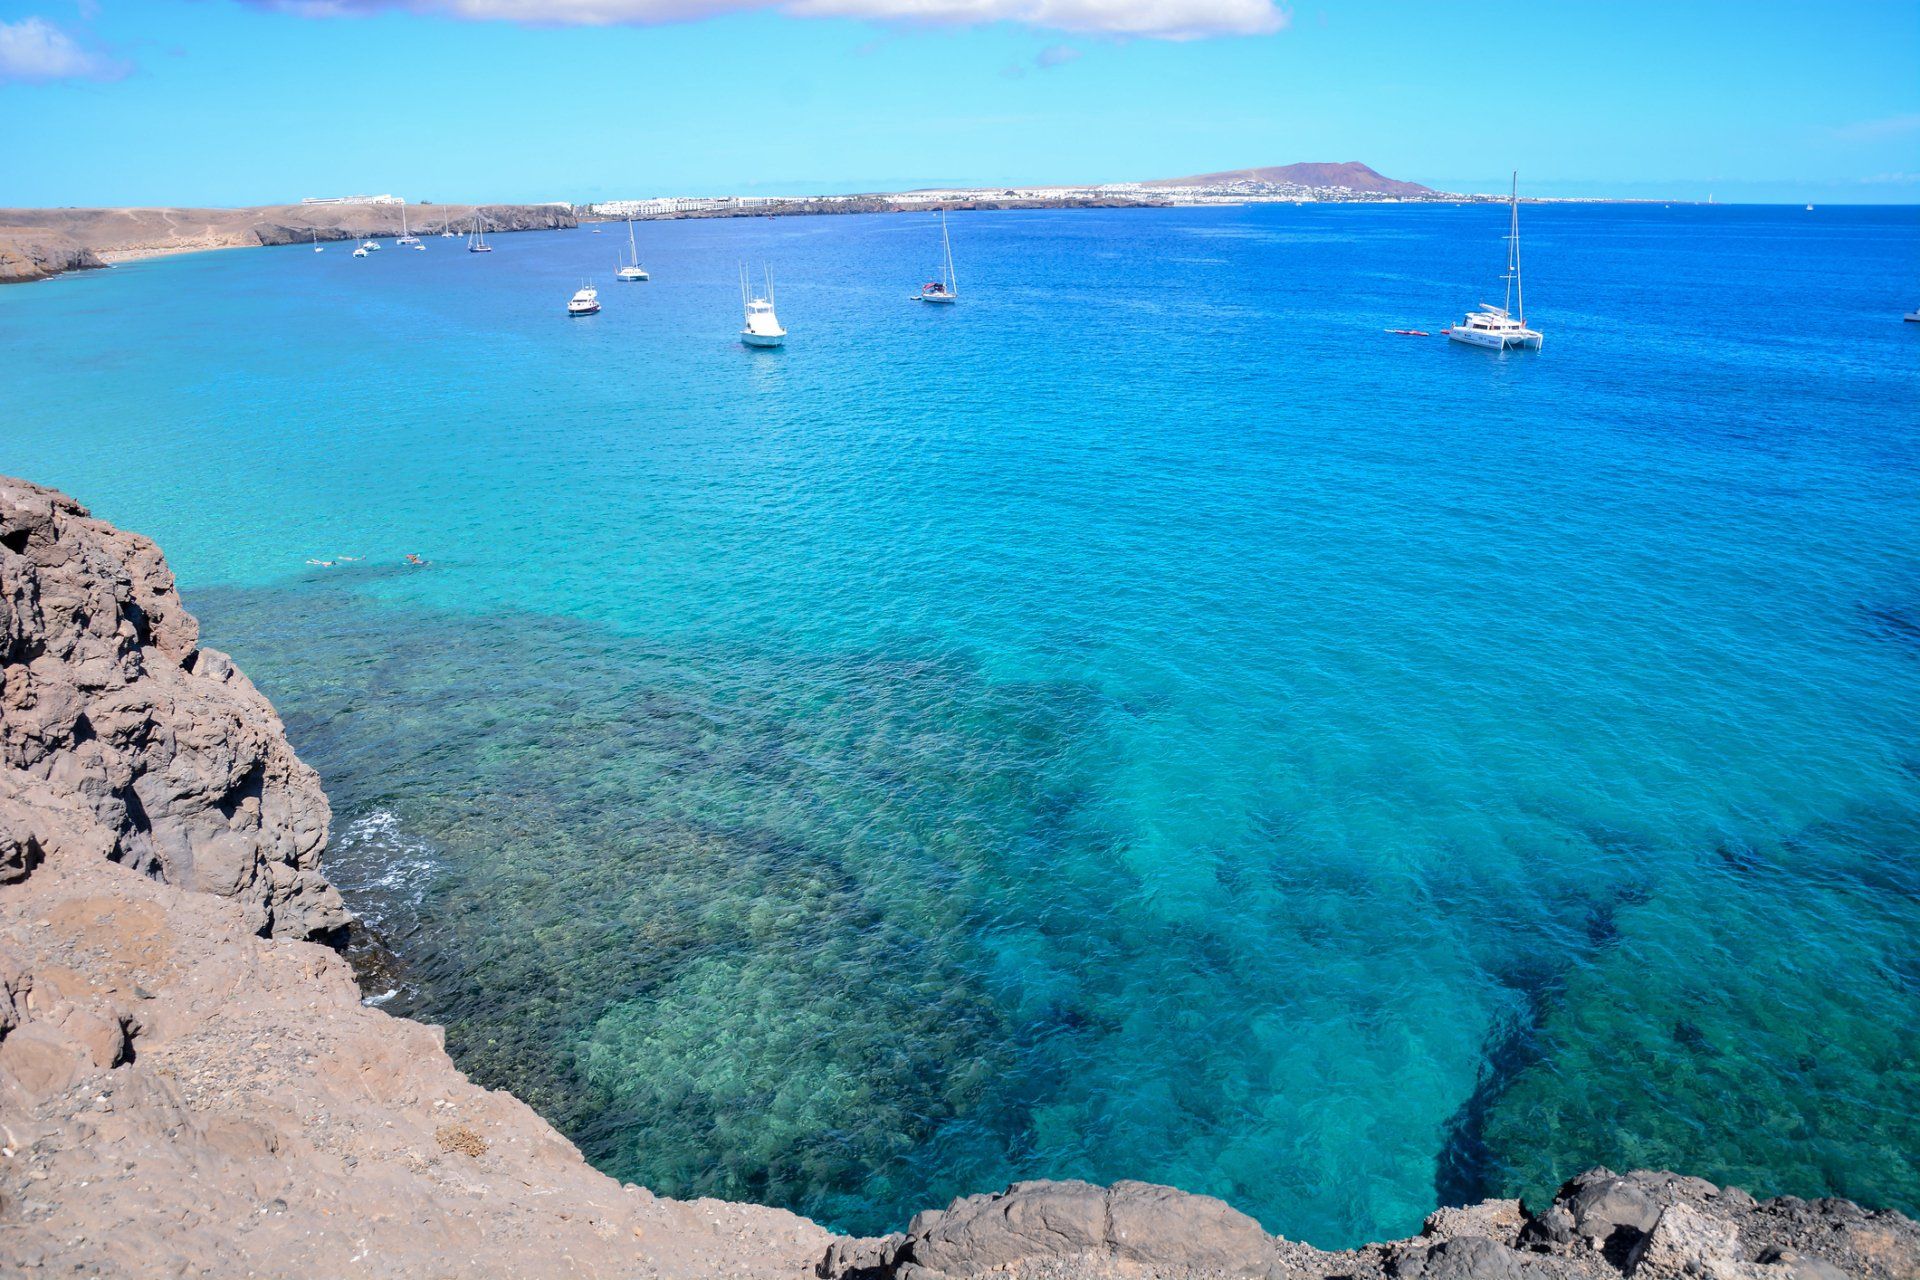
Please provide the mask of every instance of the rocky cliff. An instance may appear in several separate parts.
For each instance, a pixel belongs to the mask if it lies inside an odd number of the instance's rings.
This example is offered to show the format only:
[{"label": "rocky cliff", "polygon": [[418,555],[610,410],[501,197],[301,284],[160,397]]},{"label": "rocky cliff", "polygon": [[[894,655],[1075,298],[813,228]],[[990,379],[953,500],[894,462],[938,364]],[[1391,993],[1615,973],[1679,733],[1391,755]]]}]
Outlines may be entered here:
[{"label": "rocky cliff", "polygon": [[[295,205],[232,209],[142,208],[94,209],[0,209],[0,283],[33,281],[73,269],[105,266],[132,259],[212,249],[398,236],[403,226],[400,204]],[[426,238],[445,228],[463,229],[478,213],[490,233],[569,228],[578,224],[564,205],[408,205],[405,212],[408,228]]]},{"label": "rocky cliff", "polygon": [[0,1273],[111,1276],[824,1277],[835,1280],[1098,1277],[1485,1280],[1909,1280],[1920,1275],[1920,1226],[1840,1201],[1767,1200],[1671,1174],[1588,1172],[1534,1213],[1510,1200],[1436,1212],[1419,1237],[1332,1254],[1277,1238],[1222,1202],[1140,1183],[1031,1182],[920,1214],[900,1235],[853,1241],[776,1208],[661,1199],[603,1176],[521,1102],[471,1085],[447,1058],[437,1030],[364,1007],[347,964],[328,946],[348,917],[319,872],[329,813],[315,776],[292,753],[272,708],[225,656],[203,647],[153,543],[103,524],[62,494],[0,478]]}]

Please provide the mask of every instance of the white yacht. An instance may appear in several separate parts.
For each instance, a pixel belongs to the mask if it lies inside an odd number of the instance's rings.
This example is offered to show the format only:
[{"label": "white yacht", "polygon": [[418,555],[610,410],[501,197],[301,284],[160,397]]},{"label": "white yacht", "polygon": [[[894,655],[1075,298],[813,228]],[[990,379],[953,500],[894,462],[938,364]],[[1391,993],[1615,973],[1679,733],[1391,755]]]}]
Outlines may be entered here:
[{"label": "white yacht", "polygon": [[1453,341],[1501,351],[1511,348],[1541,350],[1543,343],[1543,334],[1527,327],[1524,318],[1524,293],[1522,283],[1517,203],[1517,174],[1516,170],[1510,200],[1510,232],[1506,238],[1509,248],[1506,273],[1502,276],[1506,283],[1506,301],[1504,307],[1483,303],[1460,322],[1445,331]]},{"label": "white yacht", "polygon": [[569,316],[581,316],[593,314],[601,310],[596,288],[590,284],[583,284],[571,297],[566,308]]},{"label": "white yacht", "polygon": [[650,280],[648,272],[639,265],[637,258],[637,248],[634,239],[632,218],[628,218],[630,249],[628,258],[624,259],[616,274],[617,279],[624,282],[638,282]]},{"label": "white yacht", "polygon": [[948,233],[944,207],[941,212],[944,265],[944,273],[940,279],[923,284],[919,293],[915,296],[920,302],[948,304],[957,302],[957,286],[954,276],[950,240]]},{"label": "white yacht", "polygon": [[443,217],[443,230],[439,234],[441,238],[455,238],[455,233],[451,231],[450,222],[450,218]]},{"label": "white yacht", "polygon": [[368,250],[365,246],[361,246],[354,249],[351,256],[358,258],[365,258],[369,256]]},{"label": "white yacht", "polygon": [[373,239],[367,239],[360,247],[369,252],[381,250],[381,246]]},{"label": "white yacht", "polygon": [[404,201],[401,205],[402,225],[402,235],[397,239],[396,243],[401,245],[418,246],[420,242],[418,238],[411,233],[407,225],[406,209]]},{"label": "white yacht", "polygon": [[740,335],[742,343],[751,347],[781,347],[788,332],[779,324],[774,307],[774,294],[769,268],[766,272],[766,292],[764,297],[751,290],[746,265],[742,263],[740,278],[744,315],[744,325]]},{"label": "white yacht", "polygon": [[469,253],[488,253],[492,251],[492,247],[486,242],[484,234],[484,222],[478,210],[474,214],[473,229],[469,232],[467,247]]},{"label": "white yacht", "polygon": [[1915,310],[1904,315],[1902,320],[1909,322],[1920,323],[1920,308],[1916,308]]}]

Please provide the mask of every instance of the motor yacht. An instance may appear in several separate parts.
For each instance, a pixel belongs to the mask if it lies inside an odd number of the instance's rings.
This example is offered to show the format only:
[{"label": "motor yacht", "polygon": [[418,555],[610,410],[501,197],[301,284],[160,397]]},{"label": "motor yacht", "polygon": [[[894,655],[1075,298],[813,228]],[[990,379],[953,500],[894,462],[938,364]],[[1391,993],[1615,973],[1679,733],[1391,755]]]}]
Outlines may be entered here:
[{"label": "motor yacht", "polygon": [[744,316],[744,324],[740,334],[741,343],[751,347],[769,348],[782,346],[788,331],[779,324],[774,306],[774,292],[769,268],[765,272],[766,286],[764,297],[751,289],[746,266],[741,264],[741,286]]},{"label": "motor yacht", "polygon": [[596,288],[590,284],[583,284],[571,297],[566,308],[569,316],[582,316],[594,314],[601,309]]}]

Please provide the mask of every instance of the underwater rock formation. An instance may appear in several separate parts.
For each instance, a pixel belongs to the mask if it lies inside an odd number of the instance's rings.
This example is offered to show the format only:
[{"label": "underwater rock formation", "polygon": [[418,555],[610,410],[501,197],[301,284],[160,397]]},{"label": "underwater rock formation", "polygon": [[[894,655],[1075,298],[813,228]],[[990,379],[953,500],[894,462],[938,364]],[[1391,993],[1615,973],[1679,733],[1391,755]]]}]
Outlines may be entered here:
[{"label": "underwater rock formation", "polygon": [[1510,1200],[1436,1211],[1419,1237],[1332,1254],[1278,1238],[1221,1201],[1142,1183],[1026,1182],[920,1214],[898,1235],[850,1240],[785,1210],[711,1200],[671,1201],[598,1173],[563,1136],[511,1095],[475,1087],[448,1059],[439,1030],[367,1008],[334,942],[350,917],[319,869],[330,815],[316,776],[296,757],[270,704],[222,653],[202,647],[157,547],[94,518],[67,496],[0,478],[0,1271],[135,1276],[813,1277],[841,1280],[1104,1277],[1433,1280],[1909,1280],[1920,1275],[1920,1225],[1838,1200],[1769,1200],[1667,1173],[1583,1173],[1536,1212]]}]

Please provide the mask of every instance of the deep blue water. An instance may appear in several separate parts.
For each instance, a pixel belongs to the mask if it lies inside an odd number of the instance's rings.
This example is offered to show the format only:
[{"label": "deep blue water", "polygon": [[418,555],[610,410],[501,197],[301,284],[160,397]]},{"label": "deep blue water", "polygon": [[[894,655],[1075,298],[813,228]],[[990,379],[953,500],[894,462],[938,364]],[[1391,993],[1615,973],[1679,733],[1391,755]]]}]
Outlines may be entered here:
[{"label": "deep blue water", "polygon": [[[642,224],[649,285],[614,284],[615,232],[502,235],[495,255],[288,249],[197,255],[0,292],[0,469],[56,485],[163,544],[204,627],[272,696],[336,805],[334,874],[401,960],[391,1009],[445,1024],[454,1055],[482,1081],[519,1090],[609,1170],[667,1193],[763,1198],[863,1231],[1019,1176],[1139,1177],[1223,1196],[1287,1235],[1329,1245],[1409,1232],[1437,1199],[1542,1188],[1589,1163],[1675,1167],[1763,1192],[1834,1193],[1920,1211],[1920,325],[1920,210],[1562,207],[1524,209],[1530,308],[1546,351],[1501,357],[1382,330],[1442,327],[1499,285],[1501,208],[1273,206],[1244,209],[957,214],[951,221],[963,303],[941,310],[906,301],[937,264],[938,223],[922,215]],[[787,350],[740,349],[735,274],[739,259],[773,262]],[[591,273],[607,309],[569,321],[561,304]]]}]

